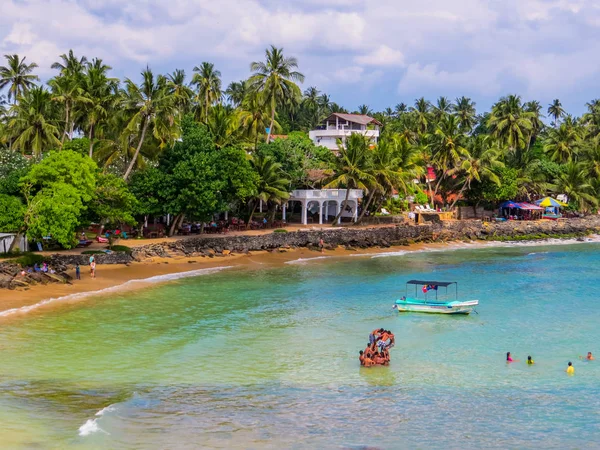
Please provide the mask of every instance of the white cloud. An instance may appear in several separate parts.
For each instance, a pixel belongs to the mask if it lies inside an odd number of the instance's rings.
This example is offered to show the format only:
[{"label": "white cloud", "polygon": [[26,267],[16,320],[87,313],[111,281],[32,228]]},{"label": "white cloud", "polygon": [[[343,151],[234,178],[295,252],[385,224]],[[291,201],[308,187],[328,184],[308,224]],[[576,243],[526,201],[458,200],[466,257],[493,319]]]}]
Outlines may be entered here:
[{"label": "white cloud", "polygon": [[400,51],[392,49],[386,45],[382,45],[373,51],[367,54],[355,57],[355,60],[358,64],[378,66],[402,66],[404,63],[404,55]]},{"label": "white cloud", "polygon": [[373,99],[365,102],[383,107],[398,100],[387,97],[398,88],[406,96],[426,96],[460,90],[471,96],[495,96],[519,89],[526,95],[570,96],[573,92],[599,89],[600,63],[595,62],[600,39],[600,0],[411,0],[334,0],[324,3],[312,0],[145,0],[1,0],[2,4],[0,19],[0,50],[4,53],[18,53],[40,64],[39,75],[49,76],[51,63],[72,47],[77,54],[100,57],[119,71],[119,75],[135,76],[146,63],[161,70],[172,70],[176,67],[188,69],[206,60],[215,62],[228,80],[248,76],[248,62],[263,58],[264,49],[271,44],[284,48],[286,54],[298,57],[301,71],[307,74],[307,85],[317,84],[340,103],[356,104],[355,90],[346,89],[349,84],[360,85]]}]

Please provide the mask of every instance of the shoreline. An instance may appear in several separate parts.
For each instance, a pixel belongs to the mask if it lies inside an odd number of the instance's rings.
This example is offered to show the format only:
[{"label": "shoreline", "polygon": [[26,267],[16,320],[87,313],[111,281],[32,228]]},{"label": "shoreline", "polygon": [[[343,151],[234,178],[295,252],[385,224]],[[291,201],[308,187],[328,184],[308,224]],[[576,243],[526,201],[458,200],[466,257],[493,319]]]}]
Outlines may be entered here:
[{"label": "shoreline", "polygon": [[33,312],[41,313],[75,303],[83,301],[88,298],[113,292],[125,292],[145,289],[178,279],[197,276],[235,269],[258,270],[266,268],[280,267],[286,264],[304,264],[320,260],[353,257],[375,257],[400,256],[413,253],[460,250],[473,250],[490,248],[527,247],[595,243],[600,243],[600,236],[595,235],[584,242],[571,238],[514,242],[453,241],[449,242],[418,243],[405,246],[392,246],[387,248],[375,247],[357,250],[349,250],[342,247],[327,250],[323,253],[306,248],[287,249],[283,251],[259,251],[246,254],[234,254],[217,258],[203,259],[195,257],[163,258],[153,258],[148,261],[126,264],[98,265],[97,278],[92,279],[84,266],[80,281],[74,279],[72,284],[57,284],[37,285],[25,290],[16,290],[6,291],[7,295],[0,302],[0,322],[19,317],[24,317]]}]

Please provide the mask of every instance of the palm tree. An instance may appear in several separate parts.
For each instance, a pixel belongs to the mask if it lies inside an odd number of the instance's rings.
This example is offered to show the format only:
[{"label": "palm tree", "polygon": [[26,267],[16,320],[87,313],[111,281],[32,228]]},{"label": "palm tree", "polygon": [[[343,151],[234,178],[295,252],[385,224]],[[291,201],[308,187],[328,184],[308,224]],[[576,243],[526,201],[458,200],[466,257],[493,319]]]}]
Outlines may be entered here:
[{"label": "palm tree", "polygon": [[433,107],[433,111],[432,115],[437,122],[443,118],[446,115],[450,114],[454,108],[454,106],[447,97],[438,97],[437,104]]},{"label": "palm tree", "polygon": [[88,62],[86,57],[77,58],[74,54],[73,50],[71,49],[68,54],[64,54],[60,55],[62,62],[56,62],[51,65],[51,68],[59,70],[61,75],[69,77],[79,78],[84,71]]},{"label": "palm tree", "polygon": [[167,77],[168,84],[172,92],[176,99],[176,106],[180,117],[189,111],[193,96],[193,91],[185,82],[186,75],[184,70],[176,69],[172,74],[168,74]]},{"label": "palm tree", "polygon": [[358,106],[357,113],[361,115],[366,115],[368,116],[373,115],[373,111],[370,109],[368,105],[364,104]]},{"label": "palm tree", "polygon": [[290,181],[285,176],[280,164],[272,158],[268,156],[254,155],[251,160],[252,165],[258,175],[257,192],[254,203],[253,208],[248,221],[248,228],[252,221],[256,208],[260,201],[274,205],[280,205],[289,199],[289,185]]},{"label": "palm tree", "polygon": [[555,99],[549,106],[547,111],[548,115],[554,119],[553,123],[556,128],[561,117],[562,117],[566,114],[559,99]]},{"label": "palm tree", "polygon": [[237,82],[231,82],[226,89],[225,94],[231,104],[235,107],[239,107],[242,103],[247,94],[248,90],[247,82],[244,80]]},{"label": "palm tree", "polygon": [[450,208],[453,209],[457,202],[462,196],[463,192],[471,188],[471,182],[476,181],[480,182],[485,178],[499,185],[501,182],[495,171],[505,165],[499,161],[501,152],[492,137],[488,135],[480,135],[471,140],[467,151],[463,152],[459,162],[455,168],[449,170],[448,175],[462,175],[464,181]]},{"label": "palm tree", "polygon": [[[257,149],[259,137],[269,125],[270,119],[269,108],[264,102],[261,93],[251,91],[244,99],[241,108],[239,119],[244,134],[249,141],[253,143],[255,152]],[[276,121],[273,122],[273,131],[281,129],[279,123]]]},{"label": "palm tree", "polygon": [[13,148],[24,153],[29,152],[36,156],[40,156],[43,152],[60,147],[61,143],[57,136],[60,134],[55,119],[56,110],[52,101],[51,93],[43,87],[35,86],[27,91],[20,98],[20,102],[13,106],[13,110],[12,117],[9,122],[9,130],[14,138]]},{"label": "palm tree", "polygon": [[396,116],[400,116],[408,111],[407,105],[406,104],[401,102],[396,105],[394,111],[395,109],[395,112]]},{"label": "palm tree", "polygon": [[594,195],[595,193],[586,169],[584,163],[571,161],[565,165],[565,170],[560,175],[553,189],[556,193],[566,194],[570,201],[576,203],[580,211],[587,212],[590,208],[598,205],[598,198]]},{"label": "palm tree", "polygon": [[94,140],[97,127],[107,119],[112,109],[116,106],[115,103],[119,100],[117,95],[118,87],[118,80],[116,79],[107,77],[105,69],[89,68],[82,80],[82,85],[83,97],[80,101],[81,105],[81,113],[84,127],[87,128],[87,134],[90,142],[89,157],[93,158]]},{"label": "palm tree", "polygon": [[155,77],[151,69],[147,68],[142,73],[142,83],[138,85],[128,78],[125,81],[125,89],[122,93],[124,100],[124,105],[133,115],[125,130],[132,134],[140,134],[136,150],[126,171],[123,178],[127,180],[135,164],[149,129],[161,148],[175,140],[177,136],[176,119],[177,112],[176,105],[176,99],[168,85],[167,80],[162,74]]},{"label": "palm tree", "polygon": [[283,53],[283,49],[272,46],[265,51],[266,62],[252,62],[249,69],[254,72],[249,81],[251,88],[256,91],[262,93],[266,105],[268,105],[270,110],[271,116],[270,126],[267,133],[266,142],[269,142],[273,126],[274,126],[276,109],[281,104],[297,100],[301,97],[300,89],[294,82],[304,82],[304,75],[295,70],[298,66],[297,58],[291,57],[284,57]]},{"label": "palm tree", "polygon": [[204,109],[201,115],[201,120],[206,121],[208,117],[208,111],[210,106],[220,100],[221,96],[221,72],[214,69],[214,64],[206,62],[204,62],[199,66],[194,67],[193,71],[196,72],[192,80],[192,84],[198,86],[198,98],[200,99],[200,103],[204,103]]},{"label": "palm tree", "polygon": [[336,159],[333,171],[334,174],[324,188],[338,188],[342,187],[346,189],[345,199],[340,206],[338,214],[332,223],[335,227],[348,201],[349,195],[351,189],[361,189],[366,190],[376,185],[376,180],[372,173],[372,164],[370,144],[370,140],[364,136],[358,133],[353,133],[346,141],[345,147],[339,139],[338,142],[338,151],[339,155]]},{"label": "palm tree", "polygon": [[524,111],[531,113],[531,119],[532,128],[528,138],[527,149],[531,148],[531,145],[537,138],[540,133],[544,127],[541,117],[544,117],[542,113],[541,114],[542,107],[539,101],[528,101],[524,106]]},{"label": "palm tree", "polygon": [[8,86],[8,101],[13,100],[13,104],[16,104],[17,99],[35,85],[34,81],[39,81],[38,77],[32,74],[33,70],[39,66],[35,63],[27,64],[25,62],[26,56],[21,59],[15,54],[13,55],[4,55],[7,61],[7,66],[0,66],[0,90]]},{"label": "palm tree", "polygon": [[573,127],[569,127],[567,123],[562,123],[559,127],[550,129],[544,144],[544,149],[551,159],[552,160],[560,164],[565,164],[573,160],[577,152],[580,140],[576,131]]},{"label": "palm tree", "polygon": [[414,101],[414,106],[409,109],[417,118],[417,122],[418,130],[419,134],[423,135],[427,132],[429,121],[429,116],[431,104],[422,97]]},{"label": "palm tree", "polygon": [[217,148],[221,148],[236,144],[241,136],[240,119],[239,111],[229,109],[222,105],[217,105],[210,110],[206,125],[212,136],[214,144]]},{"label": "palm tree", "polygon": [[463,96],[456,99],[456,104],[452,105],[452,110],[458,119],[460,128],[462,132],[466,133],[470,133],[477,122],[476,110],[476,106],[474,102],[468,97]]},{"label": "palm tree", "polygon": [[498,139],[504,145],[516,154],[517,166],[522,158],[522,154],[520,151],[524,147],[533,128],[532,120],[535,114],[524,110],[520,96],[510,95],[511,96],[501,98],[500,101],[493,105],[492,110],[487,125],[489,128],[491,135]]},{"label": "palm tree", "polygon": [[461,160],[466,156],[468,152],[466,148],[466,136],[460,129],[458,117],[450,115],[443,118],[437,126],[433,135],[431,146],[432,153],[431,164],[440,172],[434,191],[430,192],[432,205],[442,183]]},{"label": "palm tree", "polygon": [[68,76],[60,76],[51,79],[48,83],[52,91],[52,100],[64,105],[64,111],[65,115],[64,122],[64,130],[61,137],[61,145],[64,143],[65,137],[69,137],[70,141],[72,138],[72,131],[74,127],[74,118],[73,110],[75,105],[86,100],[83,96],[83,90],[78,82],[75,78]]}]

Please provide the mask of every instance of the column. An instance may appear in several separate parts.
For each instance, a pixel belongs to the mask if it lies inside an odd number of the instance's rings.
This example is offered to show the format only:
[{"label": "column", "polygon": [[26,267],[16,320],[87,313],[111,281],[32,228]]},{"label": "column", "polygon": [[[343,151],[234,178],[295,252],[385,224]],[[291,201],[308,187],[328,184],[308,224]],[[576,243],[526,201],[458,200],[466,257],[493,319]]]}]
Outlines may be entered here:
[{"label": "column", "polygon": [[287,203],[284,203],[282,209],[282,219],[285,223],[286,219],[286,215]]},{"label": "column", "polygon": [[262,209],[263,205],[262,199],[260,199],[259,204],[259,212],[262,213]]},{"label": "column", "polygon": [[353,216],[353,221],[356,222],[357,222],[358,218],[358,204],[356,200],[355,204]]},{"label": "column", "polygon": [[307,202],[308,201],[304,200],[302,202],[302,211],[301,222],[303,225],[307,225]]},{"label": "column", "polygon": [[319,202],[319,224],[322,225],[323,223],[323,202]]},{"label": "column", "polygon": [[340,212],[342,211],[341,201],[339,199],[337,202],[336,215],[340,214],[340,218],[339,216],[337,223],[340,224],[341,224],[341,216]]},{"label": "column", "polygon": [[225,215],[224,216],[226,222],[228,219],[228,211],[225,211]]}]

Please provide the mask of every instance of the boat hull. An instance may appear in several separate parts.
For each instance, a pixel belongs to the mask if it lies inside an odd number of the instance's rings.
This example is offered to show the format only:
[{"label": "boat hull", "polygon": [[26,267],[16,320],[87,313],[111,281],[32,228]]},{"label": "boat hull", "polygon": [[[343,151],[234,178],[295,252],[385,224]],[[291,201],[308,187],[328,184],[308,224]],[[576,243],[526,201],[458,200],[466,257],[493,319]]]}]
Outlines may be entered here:
[{"label": "boat hull", "polygon": [[453,302],[435,302],[403,300],[397,300],[394,307],[400,312],[415,312],[422,313],[445,314],[470,314],[478,304],[478,300],[462,302],[455,301]]}]

